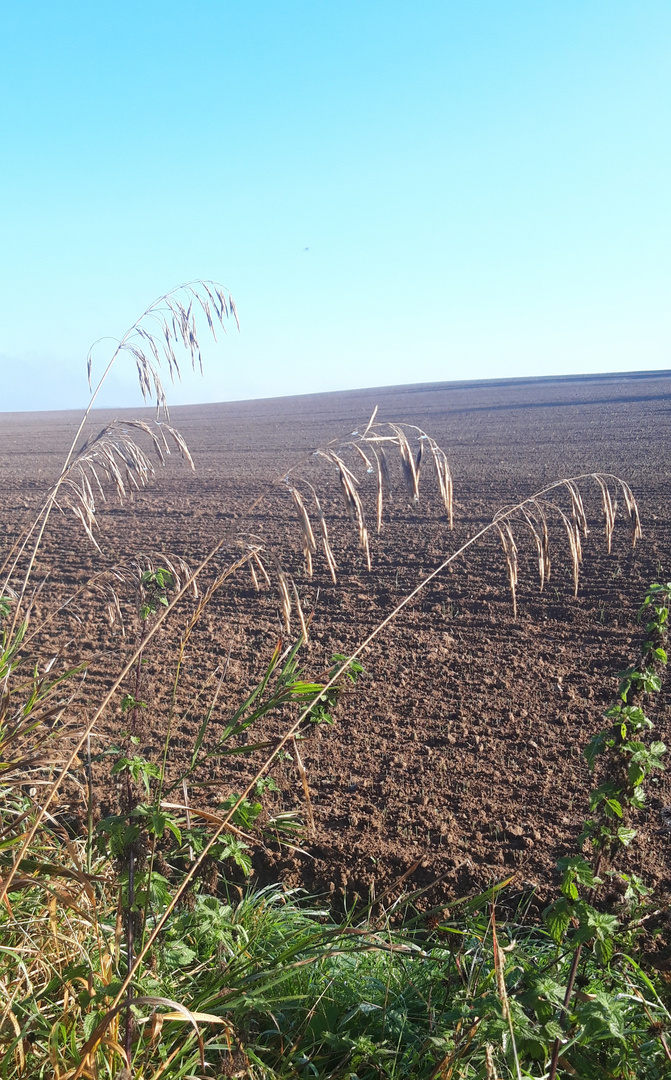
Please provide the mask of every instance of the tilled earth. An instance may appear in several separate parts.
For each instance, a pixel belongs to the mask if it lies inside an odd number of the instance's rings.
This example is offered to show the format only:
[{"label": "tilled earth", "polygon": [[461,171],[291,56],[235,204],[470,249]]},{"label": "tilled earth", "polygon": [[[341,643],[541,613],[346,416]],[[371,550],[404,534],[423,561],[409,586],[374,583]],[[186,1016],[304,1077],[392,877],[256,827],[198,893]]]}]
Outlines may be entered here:
[{"label": "tilled earth", "polygon": [[[514,876],[519,887],[537,886],[542,896],[556,883],[556,858],[574,850],[591,782],[581,752],[616,695],[617,673],[637,657],[642,635],[635,614],[648,583],[670,577],[671,373],[428,385],[173,409],[172,422],[187,439],[198,471],[174,459],[123,507],[112,495],[98,507],[100,554],[71,514],[55,515],[48,528],[33,580],[45,582],[36,603],[33,626],[98,571],[126,562],[139,552],[177,553],[194,566],[221,538],[231,540],[204,573],[204,583],[233,556],[236,535],[257,536],[295,577],[312,623],[312,640],[302,659],[306,679],[322,676],[333,654],[351,651],[430,572],[493,517],[495,512],[560,478],[597,471],[627,479],[638,499],[645,537],[632,553],[629,528],[619,512],[611,555],[607,555],[598,492],[588,480],[581,485],[593,529],[585,542],[579,596],[574,599],[567,543],[557,522],[551,579],[540,593],[532,537],[519,526],[518,614],[514,618],[499,537],[488,535],[427,586],[377,638],[362,657],[367,673],[337,707],[334,725],[314,727],[300,746],[309,780],[316,831],[301,840],[304,853],[260,849],[255,856],[255,876],[365,900],[404,880],[404,888],[427,889],[424,901],[441,903],[464,889]],[[187,758],[222,671],[225,675],[212,716],[213,735],[260,676],[282,631],[275,590],[257,592],[245,570],[215,594],[187,645],[169,764],[173,777]],[[372,535],[372,571],[368,573],[330,468],[309,451],[365,425],[376,404],[380,419],[419,425],[447,452],[455,482],[455,529],[449,532],[427,465],[423,469],[420,507],[411,507],[399,474],[380,537]],[[75,413],[0,414],[0,476],[7,548],[36,510],[59,469],[79,420]],[[85,592],[35,639],[45,656],[68,642],[64,656],[89,663],[89,674],[77,701],[81,719],[92,710],[135,639],[131,616],[126,639],[105,623],[102,600]],[[318,489],[328,518],[340,573],[335,587],[318,553],[312,583],[304,575],[299,527],[285,486],[271,483],[296,464]],[[158,757],[165,729],[177,643],[192,600],[148,650],[142,694],[146,703],[142,748]],[[629,867],[665,891],[671,891],[671,846],[660,813],[671,801],[670,779],[663,773],[652,784],[639,838],[629,853]],[[212,806],[240,788],[258,758],[236,757],[197,776],[188,796],[194,805]],[[286,758],[272,769],[279,790],[266,796],[270,811],[299,810],[305,819],[304,797],[295,762]],[[123,725],[118,696],[95,730],[94,748],[104,749]],[[668,684],[651,711],[660,738],[671,741]],[[101,765],[96,782],[101,810],[114,806],[114,784]],[[257,735],[272,738],[287,727],[289,712],[267,719]],[[95,433],[116,414],[96,411],[89,433]],[[361,485],[370,522],[374,482]],[[349,456],[352,467],[364,479],[366,466]]]}]

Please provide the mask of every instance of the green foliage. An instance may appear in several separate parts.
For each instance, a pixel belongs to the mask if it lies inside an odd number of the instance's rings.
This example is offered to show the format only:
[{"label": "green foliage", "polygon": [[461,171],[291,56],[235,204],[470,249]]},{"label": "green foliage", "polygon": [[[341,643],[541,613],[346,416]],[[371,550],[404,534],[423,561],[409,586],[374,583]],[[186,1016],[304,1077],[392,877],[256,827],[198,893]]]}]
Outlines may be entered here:
[{"label": "green foliage", "polygon": [[[598,920],[591,904],[580,900],[580,888],[588,890],[591,900],[604,879],[599,875],[621,848],[629,846],[636,837],[636,830],[628,823],[629,816],[645,806],[644,783],[652,772],[664,769],[665,744],[660,741],[644,742],[643,737],[653,726],[643,709],[644,696],[660,691],[661,679],[653,668],[666,664],[666,652],[663,647],[668,627],[668,603],[671,596],[671,585],[651,585],[639,613],[639,620],[647,618],[641,661],[619,675],[619,700],[604,713],[611,722],[611,727],[596,734],[585,749],[585,758],[592,773],[599,768],[604,778],[590,793],[589,808],[592,816],[585,821],[578,841],[579,849],[589,843],[594,865],[581,855],[559,860],[558,866],[562,874],[561,897],[545,910],[545,920],[552,937],[560,944],[571,927],[577,927],[571,939],[572,948],[590,942],[601,962],[607,963],[612,955],[612,940],[618,921]],[[643,898],[637,879],[627,879],[627,898]]]},{"label": "green foliage", "polygon": [[135,783],[142,782],[148,797],[150,793],[150,779],[160,777],[160,769],[158,765],[147,760],[140,755],[136,755],[131,758],[121,756],[113,766],[111,770],[112,775],[124,773],[128,773]]},{"label": "green foliage", "polygon": [[146,709],[148,705],[144,702],[136,700],[132,694],[128,693],[123,696],[121,702],[121,707],[122,715],[130,711],[140,708]]},{"label": "green foliage", "polygon": [[[659,741],[645,742],[644,737],[653,727],[643,708],[644,698],[662,689],[660,671],[667,663],[666,641],[671,585],[654,584],[648,590],[639,613],[639,621],[646,619],[640,662],[619,673],[618,701],[605,712],[612,726],[596,734],[585,749],[585,757],[591,773],[599,771],[603,779],[590,793],[589,808],[592,816],[585,821],[578,840],[579,850],[589,844],[593,864],[581,855],[560,859],[558,865],[562,875],[561,896],[546,908],[544,917],[550,936],[572,956],[571,969],[563,1005],[568,1006],[584,945],[591,946],[594,957],[602,965],[611,967],[618,942],[628,937],[618,915],[597,909],[594,904],[605,873],[612,879],[618,876],[622,885],[625,908],[640,908],[642,913],[648,891],[635,875],[617,874],[612,865],[619,852],[634,841],[638,832],[629,823],[630,816],[645,806],[644,783],[652,772],[664,769],[665,744]],[[595,1039],[610,1037],[626,1041],[623,1008],[608,1001],[600,988],[591,1003],[585,1030]],[[562,1027],[555,1038],[549,1078],[555,1079],[562,1044],[568,1041]],[[640,926],[647,916],[643,915],[634,925]],[[586,899],[581,896],[580,889],[588,890]],[[666,1057],[671,1053],[664,1043]],[[581,1056],[581,1069],[587,1068]]]},{"label": "green foliage", "polygon": [[161,606],[169,607],[168,591],[176,584],[172,572],[160,567],[150,571],[145,571],[141,576],[140,580],[141,598],[139,612],[141,620],[146,621],[150,615],[156,613]]},{"label": "green foliage", "polygon": [[659,692],[661,685],[659,670],[666,666],[667,656],[664,646],[668,624],[668,605],[671,595],[671,583],[664,585],[654,584],[647,590],[638,620],[646,619],[641,661],[619,674],[619,700],[605,712],[612,726],[596,734],[585,749],[585,758],[592,773],[600,765],[605,778],[590,794],[590,812],[598,817],[586,820],[579,842],[589,841],[597,856],[613,859],[619,846],[629,846],[637,833],[624,820],[627,815],[643,808],[645,804],[645,782],[652,772],[664,770],[665,743],[657,740],[647,744],[642,737],[652,729],[652,723],[644,712],[643,701],[646,696]]},{"label": "green foliage", "polygon": [[340,671],[341,667],[347,662],[347,657],[342,654],[333,654],[332,659],[332,666],[328,673],[328,681],[339,675],[339,679],[334,685],[323,691],[321,698],[317,701],[308,714],[307,718],[310,723],[316,725],[322,723],[332,724],[334,722],[332,713],[343,691],[343,684],[349,682],[352,686],[356,685],[359,678],[365,671],[363,665],[356,660],[348,662],[344,670]]},{"label": "green foliage", "polygon": [[[196,890],[190,903],[176,911],[135,987],[137,1030],[133,1046],[133,1075],[151,1077],[169,1061],[168,1077],[235,1075],[270,1080],[310,1077],[338,1080],[428,1080],[458,1066],[463,1077],[516,1076],[510,1031],[502,1006],[493,948],[490,909],[492,890],[456,905],[452,917],[430,932],[410,907],[395,924],[370,912],[336,922],[326,908],[278,886],[249,892],[234,902]],[[31,992],[16,997],[11,1007],[17,1024],[2,1030],[1,1059],[5,1075],[15,1075],[19,1041],[24,1055],[23,1075],[31,1079],[74,1069],[82,1046],[113,1000],[123,975],[123,960],[114,961],[115,892],[100,885],[89,919],[75,922],[79,950],[68,964],[59,959],[49,921],[36,918],[44,902],[36,886],[10,896],[23,921],[32,920],[34,946],[41,942],[43,975],[34,970]],[[663,984],[624,953],[611,953],[606,978],[599,950],[613,932],[612,917],[586,908],[578,934],[596,944],[585,963],[580,990],[568,1012],[569,1033],[562,1046],[562,1076],[635,1077],[639,1080],[663,1080],[668,1063],[654,1029],[668,1030],[669,1015],[662,1001]],[[551,937],[537,927],[499,916],[497,933],[505,963],[503,977],[522,1076],[546,1076],[554,1039],[564,1031],[557,1022],[571,957],[558,951]],[[137,874],[135,904],[163,911],[174,886],[160,874]],[[204,1070],[195,1033],[183,1022],[152,1020],[152,1014],[173,1016],[175,998],[195,1014],[203,1044]],[[0,910],[5,961],[20,952],[25,936]],[[93,1059],[101,1077],[119,1073],[122,1063],[107,1043],[97,1049]],[[120,889],[125,897],[128,881],[122,876]]]}]

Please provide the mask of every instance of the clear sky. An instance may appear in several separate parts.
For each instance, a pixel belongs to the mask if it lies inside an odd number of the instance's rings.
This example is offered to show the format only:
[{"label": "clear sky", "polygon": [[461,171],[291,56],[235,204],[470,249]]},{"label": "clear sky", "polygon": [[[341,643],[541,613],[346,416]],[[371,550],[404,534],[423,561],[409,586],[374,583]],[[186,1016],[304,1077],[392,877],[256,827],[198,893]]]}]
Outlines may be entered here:
[{"label": "clear sky", "polygon": [[[243,327],[207,353],[207,377],[174,389],[171,402],[218,400],[423,381],[671,367],[669,298],[671,238],[671,6],[667,0],[334,0],[114,0],[0,0],[0,409],[77,407],[86,401],[85,358],[90,343],[103,334],[120,335],[152,298],[189,277],[215,278],[231,288]],[[119,367],[103,401],[118,406],[140,401],[131,368]]]}]

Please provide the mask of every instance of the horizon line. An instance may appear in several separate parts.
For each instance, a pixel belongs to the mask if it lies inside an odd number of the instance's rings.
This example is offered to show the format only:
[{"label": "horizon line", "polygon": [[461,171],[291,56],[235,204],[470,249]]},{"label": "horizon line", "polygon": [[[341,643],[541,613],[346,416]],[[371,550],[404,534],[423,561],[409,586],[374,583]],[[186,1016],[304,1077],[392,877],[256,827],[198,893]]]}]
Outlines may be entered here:
[{"label": "horizon line", "polygon": [[[314,392],[303,394],[288,394],[265,397],[235,398],[224,400],[168,405],[170,410],[188,409],[248,404],[254,402],[264,402],[297,400],[305,398],[331,397],[339,395],[403,392],[412,393],[516,385],[527,383],[562,383],[645,379],[671,377],[671,368],[558,375],[513,376],[472,379],[393,384]],[[78,413],[85,411],[86,405],[57,409],[40,409],[34,410],[20,409],[0,410],[0,417],[26,415],[33,416]],[[156,404],[144,402],[140,405],[132,406],[103,405],[92,409],[92,413],[111,412],[135,412],[139,409],[154,411]]]}]

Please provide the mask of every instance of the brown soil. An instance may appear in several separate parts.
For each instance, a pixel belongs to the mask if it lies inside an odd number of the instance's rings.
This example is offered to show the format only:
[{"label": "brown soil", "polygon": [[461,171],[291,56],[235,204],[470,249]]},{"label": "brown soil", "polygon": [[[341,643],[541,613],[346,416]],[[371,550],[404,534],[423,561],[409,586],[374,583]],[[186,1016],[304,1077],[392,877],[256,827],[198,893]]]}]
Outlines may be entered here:
[{"label": "brown soil", "polygon": [[[647,583],[670,575],[671,377],[670,373],[415,386],[175,409],[171,420],[186,437],[198,466],[195,476],[174,461],[124,508],[111,499],[100,510],[102,557],[90,546],[73,517],[55,517],[40,557],[36,580],[50,572],[36,606],[42,615],[94,572],[145,549],[174,551],[193,563],[221,537],[245,528],[270,541],[300,582],[305,605],[313,611],[313,641],[305,657],[306,676],[321,675],[332,654],[353,648],[404,595],[497,510],[557,478],[597,470],[621,474],[636,491],[645,537],[632,554],[627,527],[619,520],[611,556],[606,554],[597,498],[588,499],[593,528],[587,541],[579,597],[573,599],[566,545],[556,536],[552,580],[539,594],[532,550],[521,534],[519,613],[513,618],[498,538],[484,540],[404,611],[363,657],[368,675],[338,708],[335,726],[317,728],[302,745],[316,819],[316,837],[304,840],[308,855],[257,854],[256,875],[352,896],[378,893],[420,860],[406,884],[417,888],[444,877],[427,898],[439,902],[458,891],[515,874],[519,886],[552,884],[557,857],[573,850],[591,784],[581,753],[615,695],[617,672],[636,657],[641,637],[635,613]],[[287,495],[274,493],[246,519],[249,504],[307,451],[364,424],[377,403],[381,418],[416,423],[433,435],[448,454],[455,478],[456,528],[449,533],[430,486],[427,503],[411,509],[399,488],[380,537],[373,541],[373,572],[368,574],[332,484],[325,494],[342,578],[335,588],[319,559],[312,587],[303,581],[298,530]],[[275,596],[255,593],[248,578],[218,593],[190,645],[180,697],[181,712],[217,666],[231,660],[215,720],[219,724],[265,664],[280,631]],[[0,415],[0,474],[7,542],[24,526],[59,467],[78,418],[74,413]],[[67,656],[89,660],[91,671],[80,700],[89,709],[129,644],[105,627],[90,600],[71,609],[57,631],[42,634],[42,649],[53,649],[63,632],[73,641]],[[649,805],[628,866],[665,890],[671,890],[669,839],[661,830],[660,810],[671,802],[668,773],[651,783]],[[149,702],[144,747],[158,754],[179,621],[150,655],[144,695]],[[274,810],[303,808],[296,767],[288,760],[273,770],[280,789],[271,799]],[[222,799],[249,774],[249,763],[238,759],[208,793],[192,792],[193,802]],[[202,712],[202,702],[180,724],[172,756],[173,772],[192,743]],[[667,684],[652,712],[660,737],[669,742],[671,718]],[[121,722],[118,707],[101,723],[97,745],[108,743]],[[114,795],[102,772],[103,804]],[[92,431],[113,415],[96,412]]]}]

